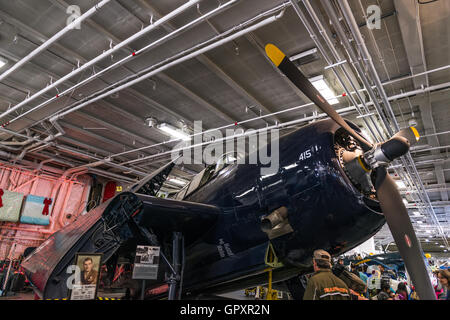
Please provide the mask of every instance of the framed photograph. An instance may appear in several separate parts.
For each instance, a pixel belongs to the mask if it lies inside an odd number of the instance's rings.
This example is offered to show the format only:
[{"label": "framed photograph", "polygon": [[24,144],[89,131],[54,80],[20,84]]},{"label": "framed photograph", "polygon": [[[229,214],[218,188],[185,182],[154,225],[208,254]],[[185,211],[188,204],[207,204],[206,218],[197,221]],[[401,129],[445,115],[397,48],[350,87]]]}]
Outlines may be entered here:
[{"label": "framed photograph", "polygon": [[77,252],[74,263],[79,271],[78,277],[76,275],[72,290],[70,290],[69,294],[70,300],[95,300],[96,298],[100,275],[101,264],[102,258],[102,254],[78,253]]}]

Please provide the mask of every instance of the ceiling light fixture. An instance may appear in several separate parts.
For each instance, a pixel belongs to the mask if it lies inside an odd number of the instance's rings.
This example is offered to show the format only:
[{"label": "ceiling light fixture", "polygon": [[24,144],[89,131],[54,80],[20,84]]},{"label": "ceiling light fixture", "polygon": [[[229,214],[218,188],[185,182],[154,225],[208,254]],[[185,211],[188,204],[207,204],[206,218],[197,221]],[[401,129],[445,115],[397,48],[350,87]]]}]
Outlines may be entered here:
[{"label": "ceiling light fixture", "polygon": [[364,128],[361,128],[361,133],[365,139],[372,143],[374,142],[370,135],[368,133]]},{"label": "ceiling light fixture", "polygon": [[402,189],[407,187],[406,186],[404,182],[399,180],[398,180],[396,181],[395,181],[398,187],[398,188]]},{"label": "ceiling light fixture", "polygon": [[168,181],[179,185],[185,185],[188,183],[180,179],[174,178],[169,178]]},{"label": "ceiling light fixture", "polygon": [[1,57],[0,58],[0,69],[5,66],[8,62],[7,60]]},{"label": "ceiling light fixture", "polygon": [[157,124],[158,123],[156,119],[152,117],[149,117],[145,119],[145,122],[148,127],[155,127]]},{"label": "ceiling light fixture", "polygon": [[325,80],[323,76],[324,75],[320,75],[315,77],[309,79],[309,80],[313,85],[328,102],[331,105],[339,103],[339,101],[335,98],[335,94],[328,85]]},{"label": "ceiling light fixture", "polygon": [[156,127],[158,128],[158,129],[175,138],[180,139],[184,141],[190,141],[191,139],[190,135],[178,129],[173,126],[166,123],[162,123]]},{"label": "ceiling light fixture", "polygon": [[290,61],[294,62],[298,65],[301,65],[309,63],[319,59],[318,51],[317,48],[312,48],[312,49],[301,52],[297,54],[292,55],[289,59]]}]

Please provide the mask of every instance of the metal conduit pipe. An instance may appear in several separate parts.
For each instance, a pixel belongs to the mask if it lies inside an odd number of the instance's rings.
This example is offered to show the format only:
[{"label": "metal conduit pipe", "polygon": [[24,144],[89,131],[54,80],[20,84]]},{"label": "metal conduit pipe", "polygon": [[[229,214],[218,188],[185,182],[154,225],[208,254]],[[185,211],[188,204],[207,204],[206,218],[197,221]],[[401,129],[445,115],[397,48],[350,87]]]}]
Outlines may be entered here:
[{"label": "metal conduit pipe", "polygon": [[367,91],[376,109],[378,115],[379,115],[383,122],[389,135],[392,136],[393,132],[386,118],[375,94],[370,84],[368,79],[365,74],[361,61],[357,56],[337,16],[334,8],[331,2],[327,0],[321,0],[322,5],[331,21],[341,41],[341,42],[350,58],[352,64],[355,68]]},{"label": "metal conduit pipe", "polygon": [[[329,65],[333,65],[334,63],[323,47],[309,22],[298,5],[297,0],[290,0],[291,3],[295,11],[306,28],[324,58]],[[326,42],[331,51],[333,56],[337,63],[341,62],[342,60],[339,54],[333,45],[320,21],[307,0],[303,2],[306,8],[323,38]],[[370,112],[364,100],[358,91],[346,69],[345,69],[343,65],[336,66],[343,72],[347,80],[350,84],[356,95],[363,106],[363,109],[369,114]],[[367,122],[366,118],[364,116],[362,119],[371,133],[376,142],[382,141],[383,136],[375,122],[373,117],[369,117],[380,138],[375,134],[371,126]],[[351,101],[354,105],[359,105],[356,101],[340,75],[335,68],[331,68],[346,93],[349,93],[348,96]],[[364,115],[359,108],[357,109],[361,116]]]},{"label": "metal conduit pipe", "polygon": [[[30,152],[30,149],[40,146],[44,144],[48,145],[52,140],[62,135],[60,131],[57,134],[49,136],[43,140],[39,140],[37,137],[32,137],[32,139],[38,142],[30,146],[23,150],[21,154],[17,155],[17,156],[10,153],[6,152],[0,150],[0,156],[10,160],[14,159],[14,163],[17,161],[22,161],[26,153]],[[123,170],[130,171],[139,175],[140,176],[146,176],[145,172],[138,171],[131,168],[121,166],[117,164],[110,162],[111,158],[105,159],[101,159],[68,147],[57,145],[56,147],[63,150],[81,155],[92,158],[99,161],[94,165],[99,165],[103,164]],[[6,132],[15,136],[24,137],[22,134],[0,127],[0,131]],[[70,166],[76,166],[72,163],[69,163]],[[59,162],[64,163],[63,161],[57,160]]]},{"label": "metal conduit pipe", "polygon": [[[391,117],[396,132],[400,130],[399,126],[394,114],[392,107],[391,107],[385,91],[382,85],[373,63],[371,56],[366,46],[351,10],[347,0],[343,0],[338,2],[347,23],[363,56],[365,62],[368,67],[368,71],[373,78],[377,89],[383,101],[386,110]],[[448,243],[444,232],[434,211],[433,206],[429,197],[425,190],[423,182],[418,172],[410,153],[408,153],[401,162],[410,162],[410,169],[407,164],[405,167],[409,174],[413,176],[409,170],[412,169],[418,183],[416,185],[423,192],[422,194],[425,198],[424,204],[428,204],[431,217],[435,220],[436,225],[448,247]]]},{"label": "metal conduit pipe", "polygon": [[10,74],[18,69],[23,65],[32,59],[40,53],[45,50],[51,45],[58,40],[64,35],[68,32],[72,30],[83,21],[91,16],[95,13],[102,7],[111,0],[102,0],[83,14],[54,35],[38,47],[7,70],[0,75],[0,81],[4,80]]},{"label": "metal conduit pipe", "polygon": [[29,139],[20,142],[18,141],[1,141],[0,144],[4,146],[24,146],[29,143],[35,140],[32,139],[34,138],[27,138]]},{"label": "metal conduit pipe", "polygon": [[[244,123],[257,120],[274,115],[297,110],[303,108],[314,105],[312,102],[279,111],[245,120],[241,121],[237,123],[238,125]],[[174,142],[181,141],[181,139],[171,139],[171,140],[155,144],[134,149],[111,155],[108,157],[113,158],[131,153],[136,152],[170,143]],[[232,127],[237,126],[234,123],[220,127],[207,130],[189,135],[190,138],[194,137],[198,135],[202,135],[207,133]],[[389,97],[390,100],[399,99],[405,98],[416,94],[414,90],[410,92],[406,92],[396,96]],[[425,88],[424,88],[422,92],[426,92],[435,90],[437,88],[442,88],[444,85],[450,87],[450,82]],[[351,106],[352,109],[346,110],[342,112],[349,112],[356,111],[356,106]],[[317,115],[315,119],[322,117],[322,113],[321,115]],[[373,105],[373,103],[369,101],[368,106]]]},{"label": "metal conduit pipe", "polygon": [[446,145],[446,146],[433,147],[429,148],[419,148],[415,147],[411,152],[422,152],[434,150],[446,149],[450,148],[450,145]]},{"label": "metal conduit pipe", "polygon": [[[176,9],[147,27],[141,30],[132,36],[123,41],[112,48],[104,52],[100,55],[93,59],[46,87],[42,89],[22,102],[10,108],[6,111],[0,114],[0,119],[21,107],[57,86],[67,80],[99,62],[121,48],[138,39],[147,33],[153,30],[171,19],[177,16],[191,7],[196,4],[202,0],[189,0],[188,2]],[[55,95],[57,99],[60,95]]]},{"label": "metal conduit pipe", "polygon": [[[141,76],[130,81],[130,79],[136,76],[129,77],[117,83],[102,90],[104,91],[116,86],[120,83],[125,83],[98,96],[98,92],[95,93],[88,97],[86,102],[80,104],[75,106],[72,105],[68,107],[66,111],[57,114],[50,118],[50,121],[55,121],[68,114],[84,107],[94,102],[104,98],[114,93],[136,84],[158,73],[170,68],[187,60],[191,59],[237,38],[247,33],[251,32],[275,21],[281,18],[284,13],[284,9],[280,14],[273,16],[233,34],[229,36],[191,53],[190,53],[168,63],[162,62],[160,64],[163,65],[152,71],[145,73],[150,69],[154,68],[154,65],[136,74]],[[223,37],[223,33],[222,35],[212,38],[215,39]],[[238,29],[242,28],[242,24],[236,27]],[[212,39],[205,42],[211,42]],[[187,51],[192,50],[192,48],[188,50]],[[177,55],[183,55],[183,53]]]},{"label": "metal conduit pipe", "polygon": [[[89,101],[94,102],[106,96],[118,91],[120,90],[110,91],[100,98],[96,96],[107,90],[112,89],[121,84],[126,84],[133,79],[149,71],[167,63],[181,57],[177,63],[190,52],[194,51],[211,43],[214,45],[214,41],[222,39],[229,34],[238,30],[245,29],[246,26],[263,17],[276,13],[285,9],[290,6],[289,0],[252,18],[210,39],[195,46],[185,50],[175,55],[145,69],[140,71],[136,74],[123,79],[103,89],[98,91],[87,97],[61,110],[64,111],[74,107],[76,104],[85,102],[89,103]],[[252,31],[264,25],[272,22],[282,17],[282,13],[278,16],[272,17],[274,20],[269,20],[261,24],[250,27],[249,31],[243,32],[237,35],[236,37]],[[34,126],[40,124],[48,120],[51,121],[57,120],[57,117],[49,116],[30,125],[24,129],[28,129]],[[145,77],[141,77],[138,82],[152,76],[152,74]],[[0,127],[0,131],[8,132],[13,135],[12,131],[4,131],[4,128]],[[98,99],[94,100],[88,100],[97,97]],[[206,50],[195,55],[204,53]],[[225,42],[222,42],[218,45],[221,45]],[[232,37],[229,41],[234,40]],[[121,88],[121,89],[126,88],[126,86]],[[211,50],[212,48],[207,49]]]},{"label": "metal conduit pipe", "polygon": [[[65,112],[65,113],[54,116],[49,120],[54,123],[61,117],[66,114],[74,111],[86,105],[102,98],[113,93],[151,76],[155,73],[159,72],[163,69],[166,69],[185,60],[187,60],[194,57],[241,36],[246,33],[251,32],[282,17],[284,13],[284,9],[282,12],[277,15],[270,18],[264,20],[254,25],[210,45],[172,62],[158,69],[135,80],[124,85],[96,98]],[[261,16],[265,15],[269,12],[276,10],[283,10],[287,5],[286,3],[253,18],[248,21],[251,21],[257,19]],[[90,166],[94,166],[106,163],[112,166],[118,166],[109,162],[110,158],[107,160],[101,159],[97,162],[93,164],[90,164]],[[144,174],[139,172],[134,170],[135,173]],[[72,152],[78,152],[80,151],[69,150]],[[119,168],[123,170],[125,168]],[[128,170],[133,171],[132,169]],[[60,146],[57,147],[61,148]]]},{"label": "metal conduit pipe", "polygon": [[18,150],[19,152],[24,148],[20,147],[13,147],[5,145],[0,144],[0,148],[4,149],[8,151],[13,151],[17,152]]},{"label": "metal conduit pipe", "polygon": [[[250,130],[241,134],[237,134],[223,138],[217,139],[213,141],[209,141],[196,144],[185,147],[179,148],[156,154],[121,163],[122,164],[129,164],[151,159],[160,156],[174,152],[177,152],[191,149],[195,147],[211,144],[218,143],[232,139],[257,134],[257,133],[273,129],[275,129],[313,120],[328,116],[324,113],[319,114],[312,116],[277,124],[259,129],[254,130]],[[336,110],[337,113],[343,113],[356,110],[356,107],[352,106]]]},{"label": "metal conduit pipe", "polygon": [[[174,142],[181,140],[179,139],[171,139],[171,140],[131,150],[109,156],[108,159],[111,159],[123,155],[135,152]],[[313,103],[309,103],[290,108],[269,114],[257,117],[239,122],[238,124],[244,123],[257,120],[263,118],[268,117],[274,114],[278,114],[295,110],[309,106],[313,106]],[[204,131],[190,135],[192,137],[214,131],[215,130],[219,130],[235,126],[235,124],[231,124],[220,127]],[[411,92],[407,92],[400,95],[389,97],[390,100],[403,98],[417,94],[413,91]],[[422,92],[431,91],[437,88],[440,88],[444,86],[450,86],[450,82],[446,84],[442,84],[423,89]],[[100,161],[92,164],[92,166],[104,164],[106,162]],[[322,117],[322,114],[317,116],[313,116],[313,120]],[[345,112],[352,112],[352,110],[356,110],[356,108],[349,110],[345,110]],[[374,104],[371,101],[369,104],[370,105]],[[76,151],[79,152],[81,155],[81,151]],[[84,154],[86,156],[90,155]]]},{"label": "metal conduit pipe", "polygon": [[23,149],[23,151],[14,159],[17,160],[22,160],[28,151],[34,148],[43,145],[41,144],[47,145],[56,138],[62,135],[61,133],[58,133],[54,135],[50,135],[43,140],[35,143]]},{"label": "metal conduit pipe", "polygon": [[131,178],[120,175],[106,171],[99,169],[93,168],[89,168],[88,171],[104,177],[115,179],[126,183],[136,183],[136,180],[131,179]]},{"label": "metal conduit pipe", "polygon": [[[12,135],[26,139],[32,139],[34,141],[40,141],[38,137],[34,137],[25,135],[11,130],[5,128],[0,126],[0,132],[8,133],[8,134]],[[28,130],[28,129],[29,128],[25,129]]]},{"label": "metal conduit pipe", "polygon": [[0,157],[2,157],[8,159],[8,160],[16,158],[15,157],[15,155],[11,153],[3,151],[0,150]]},{"label": "metal conduit pipe", "polygon": [[[450,68],[450,65],[446,65],[441,67],[440,67],[430,70],[415,74],[387,81],[383,82],[382,83],[383,86],[391,84],[397,82],[410,79],[416,77],[424,75],[428,75],[428,74],[445,70],[449,68]],[[375,88],[375,86],[372,87]]]},{"label": "metal conduit pipe", "polygon": [[[395,131],[396,132],[400,130],[394,114],[389,102],[385,91],[381,83],[381,81],[376,70],[371,56],[366,46],[359,29],[357,25],[348,3],[347,0],[338,1],[338,2],[345,19],[349,26],[351,32],[361,53],[365,63],[368,67],[369,73],[374,81],[375,85],[382,100],[386,110],[391,116]],[[395,132],[390,132],[391,136]]]},{"label": "metal conduit pipe", "polygon": [[115,63],[87,78],[58,94],[58,97],[53,97],[36,106],[7,122],[10,124],[14,122],[30,113],[39,109],[47,105],[53,101],[71,92],[77,88],[87,83],[120,66],[137,56],[143,53],[159,46],[178,35],[188,30],[209,18],[213,17],[223,11],[237,3],[239,0],[232,0],[224,4],[218,5],[220,6],[185,25],[179,28],[157,40],[138,50]]},{"label": "metal conduit pipe", "polygon": [[85,168],[93,167],[104,164],[121,170],[128,171],[132,172],[138,175],[143,177],[147,175],[147,173],[140,171],[111,162],[110,158],[105,159],[101,159],[81,152],[68,147],[56,146],[58,148],[62,150],[66,150],[66,151],[81,155],[86,156],[95,160],[97,160],[96,162],[69,169],[71,173],[72,172],[82,170]]},{"label": "metal conduit pipe", "polygon": [[434,210],[433,205],[431,201],[427,192],[426,192],[424,184],[416,167],[414,164],[412,157],[410,153],[409,152],[406,156],[406,157],[410,162],[415,175],[418,182],[418,184],[422,192],[418,192],[419,196],[424,196],[426,201],[422,202],[428,207],[430,214],[430,215],[435,222],[436,225],[443,240],[446,245],[447,248],[450,248],[449,244],[447,240],[447,237],[444,231]]},{"label": "metal conduit pipe", "polygon": [[[367,83],[367,79],[357,58],[345,34],[333,7],[329,1],[321,0],[321,2],[327,14],[331,19],[340,38],[350,56],[353,61],[353,65],[357,68],[358,73],[365,84],[366,89],[375,105],[378,113],[382,119],[390,135],[393,135],[393,131],[384,115],[372,90],[372,87]],[[361,50],[365,58],[358,60],[364,63],[367,59],[370,63],[366,65],[374,79],[375,85],[379,92],[386,109],[386,111],[392,119],[395,128],[398,132],[398,124],[395,118],[395,116],[387,98],[384,89],[374,68],[373,63],[359,31],[354,25],[354,18],[348,5],[345,1],[347,5],[347,9],[344,8],[346,20],[347,19],[353,20],[349,22],[352,33],[359,33],[359,36],[354,34]],[[437,222],[438,229],[442,231],[442,229],[435,214],[427,193],[424,190],[423,184],[412,159],[411,155],[408,153],[406,156],[401,158],[405,169],[412,178],[414,176],[410,169],[410,165],[416,175],[416,181],[419,183],[412,184],[421,189],[427,200],[423,202],[429,204],[431,217]],[[340,1],[338,5],[343,6],[344,2]]]},{"label": "metal conduit pipe", "polygon": [[[101,159],[71,148],[60,145],[56,145],[56,148],[81,155],[83,156],[92,158],[99,161],[96,165],[103,164],[123,170],[130,171],[139,175],[140,176],[145,176],[148,175],[144,172],[138,171],[131,168],[121,166],[121,165],[110,162],[110,160],[106,159]],[[0,151],[0,157],[3,157],[9,160],[20,161],[24,161],[23,158],[28,151],[34,147],[39,146],[43,143],[48,143],[53,139],[49,135],[45,140],[40,140],[37,138],[33,138],[37,143],[29,147],[28,146],[28,150],[23,150],[21,154],[17,156],[8,152]],[[0,130],[11,134],[17,136],[25,136],[15,132],[4,128],[0,128]],[[61,136],[61,133],[57,133],[57,134],[52,137],[54,138]],[[62,163],[67,161],[61,160],[55,160]],[[69,165],[74,166],[74,164],[72,163]]]}]

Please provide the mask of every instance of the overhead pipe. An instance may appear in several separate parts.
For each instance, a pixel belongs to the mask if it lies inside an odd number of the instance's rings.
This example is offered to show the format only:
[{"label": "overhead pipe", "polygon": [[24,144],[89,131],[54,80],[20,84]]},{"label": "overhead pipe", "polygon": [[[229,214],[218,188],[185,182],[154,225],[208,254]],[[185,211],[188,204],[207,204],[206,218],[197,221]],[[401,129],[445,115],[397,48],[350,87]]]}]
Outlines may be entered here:
[{"label": "overhead pipe", "polygon": [[16,156],[15,160],[22,160],[28,151],[43,144],[47,145],[56,138],[62,135],[61,133],[58,133],[54,135],[50,135],[43,140],[35,143],[23,149],[23,151],[17,156]]},{"label": "overhead pipe", "polygon": [[[301,10],[296,0],[290,0],[291,3],[295,11],[309,33],[311,38],[319,49],[322,55],[328,64],[329,66],[334,63],[318,39],[312,27],[306,17]],[[340,63],[342,60],[338,52],[333,46],[331,41],[327,35],[324,28],[315,13],[310,6],[309,2],[303,1],[304,4],[308,12],[313,19],[313,21],[330,49],[335,60]],[[370,111],[366,105],[365,101],[360,95],[349,74],[343,65],[339,64],[338,67],[344,74],[347,80],[350,84],[364,108],[363,108],[369,115]],[[336,77],[351,101],[354,105],[358,105],[358,104],[340,75],[335,68],[331,68]],[[383,139],[383,136],[373,118],[374,117],[370,117],[371,122],[377,132],[380,138],[376,135],[372,128],[367,121],[365,117],[362,117],[363,121],[376,141]],[[363,115],[358,107],[358,114]]]},{"label": "overhead pipe", "polygon": [[35,140],[32,138],[28,138],[27,140],[21,141],[0,141],[0,144],[4,146],[23,146]]},{"label": "overhead pipe", "polygon": [[[363,57],[363,60],[368,68],[369,73],[372,77],[375,83],[376,88],[380,95],[386,110],[390,116],[396,132],[400,130],[399,126],[392,108],[389,102],[389,100],[377,73],[370,54],[366,46],[347,0],[338,1],[338,2],[345,19],[348,24],[352,34]],[[425,190],[424,186],[410,153],[408,153],[402,160],[405,164],[405,168],[411,176],[413,176],[409,170],[409,166],[412,168],[417,179],[417,183],[416,187],[420,188],[423,193],[419,195],[426,197],[423,202],[429,205],[431,216],[435,221],[437,227],[446,242],[446,236],[435,213],[429,197]],[[392,127],[387,126],[388,131],[393,135]],[[327,2],[322,0],[322,4]]]},{"label": "overhead pipe", "polygon": [[[343,45],[350,57],[355,68],[363,81],[367,91],[373,102],[377,111],[390,135],[392,135],[393,131],[388,120],[387,119],[384,114],[376,96],[372,89],[371,85],[369,83],[362,65],[365,61],[365,59],[359,59],[356,55],[353,48],[348,39],[333,6],[330,1],[320,0],[327,14],[331,20],[340,39]],[[405,169],[412,178],[413,176],[409,167],[410,166],[416,171],[411,155],[408,153],[406,157],[402,157],[400,160],[404,165]],[[393,113],[389,102],[383,99],[386,110],[388,108],[387,113],[392,117]],[[379,91],[385,94],[384,90],[376,81],[375,84]],[[411,184],[419,188],[423,189],[423,183],[418,184]],[[358,42],[360,46],[365,47],[364,42]],[[417,171],[417,178],[420,183],[421,181]],[[395,115],[393,120],[398,127],[395,117]],[[368,54],[367,48],[363,51]],[[370,65],[366,67],[370,70]],[[348,14],[352,15],[351,10]],[[358,40],[362,40],[361,36]],[[434,217],[434,210],[432,215]]]},{"label": "overhead pipe", "polygon": [[[245,34],[253,31],[277,20],[283,16],[284,10],[282,12],[235,33],[198,50],[181,57],[168,63],[164,64],[164,62],[171,59],[171,58],[157,64],[158,65],[163,65],[156,69],[147,73],[146,72],[155,66],[152,66],[138,73],[138,75],[143,73],[143,75],[135,79],[130,81],[134,76],[119,81],[119,83],[125,83],[117,87],[115,87],[118,83],[117,83],[102,90],[103,91],[114,88],[104,93],[97,96],[98,92],[92,94],[87,101],[75,106],[68,106],[66,111],[57,114],[51,117],[49,121],[55,121],[66,115],[82,108],[90,104],[142,81],[155,75],[156,74],[174,66],[204,53],[233,40]],[[217,36],[212,39],[206,41],[206,43],[210,42],[214,39],[223,37],[223,33],[222,35]],[[242,28],[242,24],[232,29]],[[175,56],[183,55],[183,51],[180,53]],[[94,97],[91,100],[90,97]],[[224,33],[229,33],[229,31]],[[193,50],[191,49],[185,51]],[[196,46],[197,47],[203,44]]]},{"label": "overhead pipe", "polygon": [[[315,105],[311,102],[268,114],[237,122],[238,125],[249,122],[254,121],[275,115],[293,111]],[[124,155],[140,151],[175,142],[181,141],[181,139],[175,138],[170,140],[130,150],[115,154],[109,156],[110,159],[115,158]],[[237,127],[234,123],[211,129],[189,135],[191,138],[199,135],[203,135],[215,131],[233,127]],[[417,93],[415,89],[414,91],[402,93],[402,94],[389,97],[390,100],[396,100],[416,95]],[[428,88],[424,88],[421,92],[427,92],[436,90],[436,88],[450,87],[450,82],[433,86]],[[308,121],[320,118],[322,118],[323,113],[316,116],[308,117]],[[349,112],[356,111],[356,106],[351,106],[352,109],[346,109],[342,112]],[[367,105],[372,106],[374,102],[368,102]],[[341,96],[334,96],[337,98]]]},{"label": "overhead pipe", "polygon": [[[51,117],[49,120],[53,123],[62,117],[87,105],[103,98],[134,84],[152,76],[157,73],[169,68],[184,61],[192,58],[203,53],[233,40],[245,34],[253,31],[263,26],[271,23],[281,18],[284,14],[284,10],[289,4],[285,2],[284,4],[258,15],[247,22],[251,22],[260,18],[268,14],[268,12],[281,11],[280,13],[257,23],[256,24],[237,32],[229,36],[191,53],[164,65],[163,66],[132,81],[126,83],[116,88],[101,95],[97,96],[90,100],[64,112]],[[97,162],[88,165],[84,165],[80,167],[88,167],[100,165],[105,162],[117,167],[117,165],[113,165],[110,161],[112,157],[108,157],[106,160],[97,158]],[[207,41],[208,43],[217,38],[222,38],[224,34],[222,34]],[[234,31],[235,27],[224,33],[229,33]],[[236,28],[243,28],[243,23]],[[72,152],[79,152],[74,150],[69,150]],[[124,170],[133,170],[128,168],[127,168]],[[67,149],[57,146],[58,148]],[[92,158],[96,157],[88,156]],[[152,68],[151,67],[145,70]],[[183,54],[181,53],[177,55]]]},{"label": "overhead pipe", "polygon": [[[106,96],[123,89],[124,88],[130,86],[151,76],[156,73],[171,67],[172,66],[194,57],[241,36],[246,33],[251,32],[263,26],[273,22],[282,17],[284,13],[284,9],[290,4],[284,3],[249,20],[247,23],[252,22],[267,14],[270,12],[283,10],[277,15],[273,16],[245,29],[238,32],[230,36],[201,49],[176,60],[139,78],[96,98],[65,112],[64,114],[59,114],[49,119],[53,124],[61,117],[66,114],[74,111],[88,104],[98,100]],[[100,161],[93,164],[86,165],[88,166],[94,166],[102,164],[106,164],[123,170],[131,171],[145,177],[146,173],[141,172],[115,164],[110,162],[111,159],[100,159],[80,152],[75,150],[69,149],[67,147],[57,146],[60,149],[81,154],[88,157],[95,158]],[[5,131],[12,134],[21,136],[21,135],[12,131],[0,127],[0,131]],[[229,33],[233,31],[237,28],[243,28],[243,24],[242,24],[224,33]],[[33,148],[43,143],[34,137],[34,140],[38,140],[37,144],[30,147]],[[18,156],[18,160],[25,155],[23,153]],[[222,35],[205,42],[210,42],[216,38],[224,36]],[[61,135],[63,133],[58,133],[57,136]],[[85,165],[80,167],[86,167]]]},{"label": "overhead pipe", "polygon": [[338,35],[351,60],[352,65],[354,66],[368,93],[376,109],[378,115],[379,115],[383,122],[389,135],[392,136],[393,132],[386,117],[385,116],[376,96],[366,75],[362,65],[361,59],[358,58],[338,18],[334,8],[332,4],[329,0],[321,0],[321,3],[324,8],[334,27],[336,32]]},{"label": "overhead pipe", "polygon": [[103,0],[91,8],[82,15],[69,24],[64,28],[58,32],[53,36],[38,47],[7,70],[0,75],[0,81],[4,80],[8,76],[13,72],[17,70],[26,63],[45,50],[51,45],[58,40],[68,32],[72,30],[83,21],[88,18],[94,14],[102,7],[107,4],[111,0]]},{"label": "overhead pipe", "polygon": [[[153,155],[148,156],[136,159],[121,163],[122,165],[134,163],[152,159],[156,157],[177,152],[191,149],[200,146],[217,143],[250,135],[254,135],[269,130],[276,129],[314,120],[320,118],[326,117],[328,114],[323,113],[315,115],[294,120],[269,126],[259,129],[254,130],[250,130],[241,134],[235,134],[235,135],[217,139],[213,141],[208,141],[192,145],[171,150]],[[355,106],[347,107],[336,110],[337,113],[344,113],[357,110]]]},{"label": "overhead pipe", "polygon": [[[390,114],[394,127],[395,132],[398,132],[400,129],[397,122],[391,106],[389,102],[385,91],[381,83],[381,81],[376,70],[371,56],[365,44],[359,29],[358,25],[357,25],[347,0],[339,1],[338,2],[344,16],[350,28],[352,34],[362,56],[368,68],[369,73],[374,81],[376,87],[383,102],[385,106],[385,110]],[[389,134],[392,136],[394,133],[391,128]]]},{"label": "overhead pipe", "polygon": [[8,160],[16,158],[15,157],[15,155],[11,153],[3,151],[0,150],[0,157],[2,157],[8,159]]},{"label": "overhead pipe", "polygon": [[[56,145],[56,148],[69,152],[92,158],[99,161],[97,163],[89,165],[92,166],[99,165],[103,164],[123,170],[130,171],[140,176],[146,176],[147,174],[143,172],[126,167],[124,167],[118,164],[111,162],[111,159],[101,159],[88,154],[83,153],[79,150],[75,150],[71,148],[59,145]],[[23,161],[25,154],[29,152],[29,150],[39,146],[43,144],[48,144],[54,139],[62,135],[59,131],[57,134],[49,136],[43,140],[33,137],[32,139],[38,142],[24,149],[21,154],[17,155],[17,156],[8,152],[0,151],[0,157],[3,157],[9,160],[19,161]],[[25,135],[0,127],[0,131],[6,132],[16,136],[22,137]]]},{"label": "overhead pipe", "polygon": [[53,97],[19,115],[8,122],[10,124],[25,116],[30,113],[35,111],[47,105],[53,101],[71,92],[77,88],[99,77],[113,69],[114,69],[124,64],[135,57],[140,55],[145,52],[155,48],[159,46],[178,35],[206,20],[213,17],[223,11],[237,3],[239,0],[232,0],[224,4],[221,4],[216,8],[198,18],[155,41],[129,55],[117,62],[98,72],[74,85],[62,92],[58,94],[58,97]]},{"label": "overhead pipe", "polygon": [[106,171],[100,169],[94,168],[89,168],[88,171],[104,177],[127,183],[136,183],[136,180],[120,175]]},{"label": "overhead pipe", "polygon": [[[96,64],[96,63],[109,56],[113,53],[134,41],[168,21],[182,13],[194,5],[200,2],[202,0],[189,0],[188,2],[181,6],[155,22],[108,50],[104,52],[95,58],[89,61],[83,65],[46,87],[31,96],[20,103],[10,108],[1,114],[0,115],[0,119],[1,119],[45,93],[61,84],[65,81],[69,79],[90,67]],[[54,97],[59,99],[59,93]],[[130,53],[132,55],[134,54]]]},{"label": "overhead pipe", "polygon": [[79,151],[68,147],[64,147],[59,145],[55,147],[64,150],[71,153],[77,154],[88,157],[92,159],[97,160],[96,162],[82,165],[68,170],[72,173],[87,168],[93,167],[104,164],[121,170],[128,171],[132,172],[142,177],[147,176],[147,173],[127,167],[122,166],[122,165],[111,162],[111,158],[109,157],[105,159],[102,159]]},{"label": "overhead pipe", "polygon": [[[175,59],[181,56],[182,57],[189,52],[206,45],[216,40],[221,39],[227,35],[237,30],[242,29],[247,25],[263,17],[277,12],[285,9],[290,6],[290,3],[287,1],[254,17],[251,19],[246,21],[211,39],[197,45],[189,49],[187,49],[161,62],[140,71],[137,75],[142,74],[159,66],[167,62]],[[105,88],[76,103],[81,103],[85,101],[89,103],[89,101],[94,102],[93,100],[88,100],[98,94],[109,89],[113,88],[119,84],[126,83],[136,76],[135,74],[122,80],[106,88]],[[36,122],[31,125],[32,126],[42,123],[47,120],[52,121],[57,120],[57,117],[49,116],[37,122]],[[18,134],[14,132],[0,127],[0,131],[6,132],[14,135]],[[114,92],[110,91],[110,92],[102,96],[102,98],[119,90],[114,91]],[[63,109],[63,110],[72,108],[74,104]],[[282,16],[282,14],[277,18],[275,20]],[[94,101],[100,100],[99,98]],[[268,21],[269,24],[272,21]],[[261,27],[262,25],[257,26]],[[228,40],[230,41],[234,39]],[[218,44],[221,45],[222,43]]]},{"label": "overhead pipe", "polygon": [[[450,68],[450,65],[446,65],[441,67],[440,67],[415,74],[414,74],[407,76],[394,79],[388,81],[382,82],[382,85],[385,86],[397,82],[410,79],[424,75],[428,75],[428,74],[445,70],[449,68]],[[372,87],[375,88],[375,86]]]}]

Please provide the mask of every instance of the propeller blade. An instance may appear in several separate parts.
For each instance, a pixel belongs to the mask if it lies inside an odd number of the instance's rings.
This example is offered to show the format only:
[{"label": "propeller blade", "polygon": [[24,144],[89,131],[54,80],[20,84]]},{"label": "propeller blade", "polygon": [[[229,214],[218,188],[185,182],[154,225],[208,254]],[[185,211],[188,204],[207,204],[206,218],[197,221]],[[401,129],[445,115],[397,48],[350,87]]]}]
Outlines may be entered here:
[{"label": "propeller blade", "polygon": [[420,137],[420,136],[416,128],[411,126],[411,127],[406,128],[401,130],[394,135],[393,138],[398,137],[402,137],[408,140],[410,145],[414,145],[415,144],[419,141]]},{"label": "propeller blade", "polygon": [[420,140],[420,135],[414,127],[408,127],[410,128],[403,129],[395,134],[392,138],[385,142],[380,145],[382,151],[385,157],[390,161],[392,161],[397,158],[404,155],[408,152],[411,145],[416,143]]},{"label": "propeller blade", "polygon": [[376,175],[376,180],[375,187],[380,205],[396,244],[399,252],[403,259],[406,268],[421,300],[435,300],[436,298],[425,264],[421,247],[413,228],[406,208],[403,202],[400,194],[394,181],[389,175],[385,167],[381,166],[375,169]]},{"label": "propeller blade", "polygon": [[360,143],[362,148],[366,151],[372,149],[372,144],[366,140],[349,126],[341,116],[337,113],[320,93],[293,63],[289,59],[282,51],[272,44],[267,44],[265,48],[266,54],[279,70],[313,102],[325,113],[338,124],[342,127]]}]

